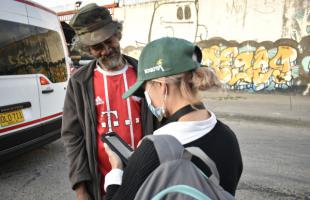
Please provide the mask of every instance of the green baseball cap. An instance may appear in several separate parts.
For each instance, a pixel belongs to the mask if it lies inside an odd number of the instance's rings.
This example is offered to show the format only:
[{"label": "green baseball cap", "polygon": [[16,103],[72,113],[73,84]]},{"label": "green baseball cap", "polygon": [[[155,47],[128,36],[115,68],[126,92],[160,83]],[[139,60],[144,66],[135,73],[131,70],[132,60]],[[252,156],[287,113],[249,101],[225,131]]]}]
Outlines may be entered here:
[{"label": "green baseball cap", "polygon": [[71,27],[75,30],[80,42],[85,45],[91,46],[102,42],[111,37],[116,31],[118,26],[118,22],[112,20],[112,17],[108,9],[104,7],[101,7],[94,3],[91,3],[81,8],[79,12],[73,16],[69,23]]},{"label": "green baseball cap", "polygon": [[150,80],[162,77],[165,77],[178,74],[198,68],[201,64],[202,55],[201,51],[199,47],[186,40],[177,38],[168,37],[164,37],[153,41],[146,45],[142,51],[139,60],[138,64],[138,68],[137,81],[128,91],[124,93],[122,97],[125,99],[132,95],[139,96],[143,96],[142,90],[140,89],[144,82]]}]

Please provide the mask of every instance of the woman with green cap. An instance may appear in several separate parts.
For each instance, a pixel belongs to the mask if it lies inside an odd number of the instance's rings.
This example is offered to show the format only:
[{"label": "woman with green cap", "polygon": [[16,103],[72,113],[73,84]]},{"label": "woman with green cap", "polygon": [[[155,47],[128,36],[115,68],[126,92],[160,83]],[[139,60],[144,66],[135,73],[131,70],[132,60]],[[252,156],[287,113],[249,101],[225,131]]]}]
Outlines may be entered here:
[{"label": "woman with green cap", "polygon": [[[219,82],[213,71],[206,67],[201,67],[201,62],[202,54],[199,48],[186,40],[166,37],[154,41],[148,44],[143,50],[140,57],[138,67],[138,79],[134,85],[123,95],[123,98],[133,98],[129,96],[145,96],[148,103],[149,108],[156,117],[162,122],[163,126],[152,133],[158,135],[166,134],[174,136],[184,147],[198,147],[214,161],[218,170],[220,179],[220,185],[231,194],[234,195],[243,169],[242,160],[238,142],[234,132],[226,125],[217,119],[214,113],[204,107],[198,96],[198,92],[207,90],[215,86],[220,86]],[[134,199],[135,195],[142,184],[149,174],[159,166],[159,159],[152,142],[144,139],[129,159],[128,164],[124,170],[119,157],[106,145],[105,146],[112,167],[112,171],[107,175],[105,181],[106,199],[125,199],[127,200]],[[193,158],[192,162],[207,175],[207,171],[201,163]]]}]

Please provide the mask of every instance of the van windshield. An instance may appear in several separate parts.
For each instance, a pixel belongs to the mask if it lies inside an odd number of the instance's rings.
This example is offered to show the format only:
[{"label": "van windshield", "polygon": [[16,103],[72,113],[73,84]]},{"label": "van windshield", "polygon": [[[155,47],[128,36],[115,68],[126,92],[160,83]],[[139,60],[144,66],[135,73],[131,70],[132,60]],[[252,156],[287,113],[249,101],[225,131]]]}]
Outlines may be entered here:
[{"label": "van windshield", "polygon": [[39,27],[4,20],[0,20],[0,75],[11,75],[34,74],[44,74],[52,83],[63,82],[67,80],[67,72],[64,51],[59,34],[55,31],[46,29]]}]

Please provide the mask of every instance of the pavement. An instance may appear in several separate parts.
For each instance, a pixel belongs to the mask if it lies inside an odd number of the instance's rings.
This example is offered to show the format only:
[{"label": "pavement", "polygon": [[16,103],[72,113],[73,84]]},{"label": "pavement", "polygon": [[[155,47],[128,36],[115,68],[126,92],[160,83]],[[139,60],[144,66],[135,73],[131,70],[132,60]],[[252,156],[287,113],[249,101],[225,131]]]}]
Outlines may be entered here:
[{"label": "pavement", "polygon": [[300,94],[277,93],[263,94],[259,93],[237,92],[222,90],[211,90],[213,91],[208,91],[201,94],[203,102],[205,102],[207,108],[214,112],[219,119],[223,118],[231,120],[244,120],[257,121],[265,123],[273,123],[292,126],[297,126],[310,127],[310,96],[303,96]]}]

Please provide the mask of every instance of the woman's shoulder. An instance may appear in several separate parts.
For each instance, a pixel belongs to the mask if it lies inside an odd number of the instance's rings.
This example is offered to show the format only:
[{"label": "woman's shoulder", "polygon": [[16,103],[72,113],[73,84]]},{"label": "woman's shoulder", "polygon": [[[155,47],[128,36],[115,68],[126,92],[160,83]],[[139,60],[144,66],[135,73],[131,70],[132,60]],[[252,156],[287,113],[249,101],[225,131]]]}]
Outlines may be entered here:
[{"label": "woman's shoulder", "polygon": [[213,130],[216,134],[220,134],[226,137],[229,137],[236,138],[236,136],[234,132],[228,125],[217,119],[217,122]]},{"label": "woman's shoulder", "polygon": [[213,136],[215,141],[217,141],[222,144],[221,145],[226,147],[228,151],[229,149],[236,152],[237,148],[239,152],[239,143],[237,137],[235,133],[229,126],[222,122],[223,121],[218,120],[216,125],[210,134],[211,135]]},{"label": "woman's shoulder", "polygon": [[234,148],[239,146],[238,141],[236,135],[232,129],[227,125],[221,121],[219,120],[218,119],[213,129],[207,133],[202,137],[197,140],[190,143],[190,145],[197,144],[204,146],[205,146],[205,144],[211,145],[213,146],[215,144],[223,146],[224,145],[227,147]]}]

